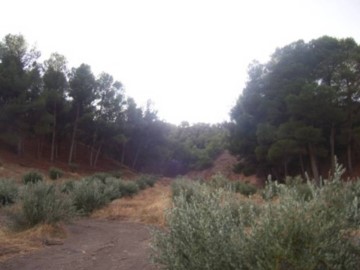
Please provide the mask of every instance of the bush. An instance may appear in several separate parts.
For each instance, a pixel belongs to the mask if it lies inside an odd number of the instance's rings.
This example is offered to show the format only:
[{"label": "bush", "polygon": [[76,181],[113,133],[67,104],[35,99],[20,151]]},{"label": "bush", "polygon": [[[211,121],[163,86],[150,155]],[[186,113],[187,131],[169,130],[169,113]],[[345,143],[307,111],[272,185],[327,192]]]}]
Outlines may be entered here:
[{"label": "bush", "polygon": [[121,195],[127,197],[132,196],[138,193],[139,191],[139,187],[135,182],[131,181],[129,181],[119,180],[119,187]]},{"label": "bush", "polygon": [[49,175],[50,179],[55,180],[56,180],[62,177],[64,173],[61,169],[55,167],[51,167],[49,170]]},{"label": "bush", "polygon": [[153,232],[152,251],[152,259],[166,269],[243,269],[242,257],[238,255],[243,253],[244,245],[243,241],[244,237],[244,232],[240,217],[239,211],[234,214],[233,208],[228,201],[223,200],[224,196],[229,196],[221,189],[217,190],[198,183],[193,184],[199,188],[192,195],[190,201],[186,190],[181,191],[178,195],[174,197],[174,204],[166,217],[168,226],[167,230],[158,230]]},{"label": "bush", "polygon": [[227,178],[221,174],[219,173],[218,173],[211,177],[211,178],[207,185],[209,185],[214,188],[222,188],[229,189],[231,188],[231,184]]},{"label": "bush", "polygon": [[200,183],[195,181],[183,178],[184,179],[177,179],[171,183],[171,185],[172,195],[174,199],[179,196],[184,196],[187,202],[191,201],[192,197],[197,193],[199,188],[202,187]]},{"label": "bush", "polygon": [[253,221],[251,227],[251,232],[247,238],[247,248],[243,258],[250,265],[259,265],[261,269],[295,269],[357,269],[360,262],[358,247],[355,247],[346,232],[350,229],[349,224],[345,220],[342,215],[327,206],[322,197],[319,195],[308,201],[301,201],[294,199],[293,195],[292,188],[284,188],[283,193],[279,195],[280,202],[278,204],[274,203],[268,203],[263,208],[262,212],[257,221]]},{"label": "bush", "polygon": [[146,189],[148,187],[153,187],[156,182],[158,179],[159,178],[153,175],[141,175],[137,180],[136,178],[136,182],[139,187],[140,190]]},{"label": "bush", "polygon": [[123,175],[123,173],[119,170],[114,171],[110,172],[110,174],[112,177],[119,178],[120,179]]},{"label": "bush", "polygon": [[0,205],[6,205],[14,203],[17,198],[18,194],[18,188],[15,182],[11,180],[5,179],[0,179]]},{"label": "bush", "polygon": [[233,186],[234,191],[246,196],[249,196],[254,194],[257,192],[257,188],[253,185],[245,182],[237,181],[232,183],[232,188]]},{"label": "bush", "polygon": [[[308,269],[359,269],[360,261],[360,243],[359,238],[355,236],[359,227],[360,205],[357,195],[358,187],[332,179],[331,181],[324,181],[324,185],[320,189],[309,181],[308,187],[312,194],[310,199],[306,200],[300,194],[297,185],[292,186],[280,185],[269,180],[264,196],[268,199],[278,196],[276,201],[269,200],[260,205],[245,201],[237,201],[230,193],[223,189],[214,189],[205,185],[198,185],[196,189],[178,189],[178,194],[174,198],[173,207],[166,216],[168,226],[167,230],[158,230],[153,233],[152,248],[153,260],[165,269]],[[189,190],[193,191],[189,201],[188,196]]]},{"label": "bush", "polygon": [[100,180],[94,178],[92,179],[84,179],[80,181],[75,182],[73,190],[71,194],[73,202],[75,207],[80,213],[85,215],[89,214],[93,211],[107,204],[110,200],[109,196],[105,192],[105,184]]},{"label": "bush", "polygon": [[53,224],[62,221],[70,220],[74,213],[71,201],[68,196],[64,195],[57,189],[55,185],[49,185],[43,182],[39,182],[34,184],[29,184],[23,189],[22,194],[21,208],[10,216],[13,227],[19,229],[32,227],[40,223]]},{"label": "bush", "polygon": [[32,171],[27,173],[23,176],[23,180],[24,184],[33,183],[33,184],[43,180],[43,176],[38,172],[36,171]]},{"label": "bush", "polygon": [[249,165],[245,166],[242,170],[242,173],[246,176],[250,176],[256,174],[256,167],[253,166],[255,165]]},{"label": "bush", "polygon": [[122,183],[120,182],[121,180],[111,177],[109,177],[104,180],[105,182],[104,195],[111,201],[112,201],[121,197],[122,196],[121,187]]},{"label": "bush", "polygon": [[237,174],[243,173],[242,172],[245,166],[245,164],[238,162],[240,163],[235,164],[232,169],[233,172]]},{"label": "bush", "polygon": [[265,185],[265,187],[261,193],[262,197],[266,200],[270,200],[280,195],[281,191],[285,186],[282,184],[280,184],[276,181],[272,181],[270,177],[269,177]]},{"label": "bush", "polygon": [[70,180],[68,181],[67,181],[61,184],[60,189],[61,192],[64,193],[68,194],[72,192],[74,190],[75,182],[74,180]]},{"label": "bush", "polygon": [[91,178],[95,178],[101,180],[104,184],[105,182],[105,180],[110,177],[111,177],[113,176],[109,173],[103,172],[99,172],[95,173],[95,174],[91,176]]}]

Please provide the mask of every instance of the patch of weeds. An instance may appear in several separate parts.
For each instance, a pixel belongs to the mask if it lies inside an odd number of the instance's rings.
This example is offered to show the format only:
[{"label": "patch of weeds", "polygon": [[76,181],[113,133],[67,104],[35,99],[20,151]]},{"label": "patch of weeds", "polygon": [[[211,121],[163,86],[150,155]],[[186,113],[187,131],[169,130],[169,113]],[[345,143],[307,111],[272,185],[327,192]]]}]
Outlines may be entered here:
[{"label": "patch of weeds", "polygon": [[31,183],[33,184],[43,180],[43,177],[39,172],[35,171],[31,171],[27,173],[23,176],[23,180],[24,184],[28,184]]},{"label": "patch of weeds", "polygon": [[18,187],[14,181],[9,179],[0,179],[0,205],[4,205],[3,206],[11,204],[15,202],[18,196]]},{"label": "patch of weeds", "polygon": [[61,169],[54,167],[50,167],[49,170],[49,175],[50,179],[55,180],[59,179],[60,178],[64,175],[64,173]]}]

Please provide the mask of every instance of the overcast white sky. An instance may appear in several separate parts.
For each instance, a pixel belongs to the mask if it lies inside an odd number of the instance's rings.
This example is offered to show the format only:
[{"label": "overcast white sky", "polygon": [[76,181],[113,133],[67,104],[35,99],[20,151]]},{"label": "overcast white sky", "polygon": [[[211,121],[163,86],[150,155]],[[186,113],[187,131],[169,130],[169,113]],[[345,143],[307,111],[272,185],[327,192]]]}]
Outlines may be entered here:
[{"label": "overcast white sky", "polygon": [[235,103],[246,82],[248,65],[253,60],[267,61],[276,48],[300,39],[307,41],[325,35],[337,37],[353,37],[359,44],[360,40],[360,0],[261,0],[176,0],[50,0],[46,1],[32,0],[3,0],[1,4],[0,27],[0,38],[9,33],[23,34],[30,45],[36,44],[45,59],[53,52],[59,52],[68,59],[69,67],[76,67],[83,63],[89,64],[96,75],[105,70],[125,85],[126,94],[133,97],[139,105],[144,105],[149,98],[153,101],[161,119],[177,124],[182,121],[215,123],[229,119],[229,112]]}]

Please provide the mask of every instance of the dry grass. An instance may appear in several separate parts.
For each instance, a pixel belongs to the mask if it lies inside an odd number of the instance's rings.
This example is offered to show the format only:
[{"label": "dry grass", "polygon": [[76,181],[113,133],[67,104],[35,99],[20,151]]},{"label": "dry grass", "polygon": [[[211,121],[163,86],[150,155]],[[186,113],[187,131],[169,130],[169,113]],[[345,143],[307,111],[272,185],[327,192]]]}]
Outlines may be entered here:
[{"label": "dry grass", "polygon": [[164,185],[161,183],[157,183],[153,188],[149,188],[143,191],[131,198],[122,198],[114,201],[109,205],[93,213],[92,217],[100,218],[119,219],[126,219],[131,221],[164,226],[165,224],[164,210],[171,206],[171,190],[169,186]]},{"label": "dry grass", "polygon": [[66,237],[66,233],[62,226],[40,225],[25,231],[19,232],[13,232],[5,228],[4,226],[0,227],[0,262],[4,261],[14,256],[31,252],[37,250],[43,246],[49,244],[58,242],[62,239]]}]

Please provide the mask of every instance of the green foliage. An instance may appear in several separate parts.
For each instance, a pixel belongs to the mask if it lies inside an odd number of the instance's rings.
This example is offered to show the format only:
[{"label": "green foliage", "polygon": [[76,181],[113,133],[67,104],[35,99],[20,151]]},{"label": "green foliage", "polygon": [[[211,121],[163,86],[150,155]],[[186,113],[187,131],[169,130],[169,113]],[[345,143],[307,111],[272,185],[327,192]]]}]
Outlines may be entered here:
[{"label": "green foliage", "polygon": [[241,193],[242,195],[249,196],[254,194],[257,192],[257,188],[255,186],[245,182],[241,181],[229,181],[227,178],[220,174],[217,174],[212,177],[208,183],[208,185],[214,188],[221,188],[230,191]]},{"label": "green foliage", "polygon": [[122,191],[122,185],[121,180],[111,177],[107,177],[104,181],[105,186],[104,191],[105,196],[111,201],[112,201],[119,198],[123,196]]},{"label": "green foliage", "polygon": [[101,180],[94,178],[86,179],[74,182],[74,187],[71,195],[75,208],[82,214],[88,215],[89,214],[96,209],[100,208],[107,204],[110,200],[109,195],[109,191],[105,191],[105,184]]},{"label": "green foliage", "polygon": [[119,178],[120,179],[123,175],[122,171],[118,170],[114,170],[116,171],[111,171],[110,174],[112,177]]},{"label": "green foliage", "polygon": [[231,188],[231,185],[229,181],[225,176],[220,173],[216,173],[218,174],[213,175],[208,183],[208,185],[214,188],[224,188],[228,189]]},{"label": "green foliage", "polygon": [[242,269],[242,259],[240,255],[244,252],[244,232],[241,230],[242,226],[236,214],[233,215],[233,208],[227,201],[223,202],[224,193],[223,190],[214,190],[204,185],[200,188],[198,183],[193,184],[198,187],[196,193],[193,193],[190,201],[187,193],[181,193],[174,198],[174,205],[167,215],[168,229],[154,232],[152,245],[153,253],[153,260],[166,269]]},{"label": "green foliage", "polygon": [[232,186],[235,192],[237,192],[243,195],[248,196],[255,194],[257,192],[257,188],[253,185],[245,182],[239,181],[234,181],[236,182],[232,182]]},{"label": "green foliage", "polygon": [[61,169],[55,167],[51,167],[49,170],[49,175],[50,179],[55,180],[56,180],[62,177],[64,173]]},{"label": "green foliage", "polygon": [[148,187],[153,187],[158,179],[158,177],[154,175],[149,175],[143,174],[145,175],[142,175],[136,179],[136,182],[139,187],[140,190],[142,190]]},{"label": "green foliage", "polygon": [[24,184],[33,183],[33,184],[43,180],[43,177],[39,172],[35,171],[31,171],[27,173],[23,176],[23,180]]},{"label": "green foliage", "polygon": [[74,210],[72,206],[72,203],[69,197],[58,190],[55,185],[49,185],[43,182],[38,182],[38,183],[26,185],[22,191],[21,198],[21,206],[19,210],[14,213],[10,214],[10,219],[14,228],[19,229],[32,227],[40,223],[50,224],[54,224],[58,222],[69,220],[74,214]]},{"label": "green foliage", "polygon": [[196,194],[198,190],[201,185],[199,182],[196,182],[189,179],[181,178],[177,179],[171,183],[172,196],[175,198],[179,196],[184,196],[185,200],[190,201],[191,201],[192,198],[194,194]]},{"label": "green foliage", "polygon": [[243,163],[238,163],[234,165],[232,169],[234,173],[240,174],[240,172],[241,174],[245,166]]},{"label": "green foliage", "polygon": [[182,164],[182,173],[188,169],[199,170],[205,169],[211,166],[215,158],[226,148],[228,132],[224,125],[211,125],[199,123],[200,124],[190,125],[184,122],[181,126],[173,129],[169,136],[170,143],[169,145],[171,152],[171,158]]},{"label": "green foliage", "polygon": [[250,176],[256,174],[256,167],[254,165],[250,164],[247,165],[243,167],[245,168],[242,169],[242,173],[246,176]]},{"label": "green foliage", "polygon": [[61,184],[60,189],[61,192],[64,193],[69,194],[74,190],[75,184],[75,180],[69,180]]},{"label": "green foliage", "polygon": [[18,194],[18,188],[16,184],[13,180],[7,179],[0,179],[0,206],[8,205],[13,203],[16,201]]},{"label": "green foliage", "polygon": [[[279,180],[283,180],[289,175],[304,173],[305,168],[304,164],[310,164],[312,177],[319,183],[319,162],[330,164],[334,166],[334,153],[346,158],[347,166],[351,171],[354,161],[354,153],[359,151],[355,146],[359,140],[357,133],[360,119],[359,102],[356,98],[359,94],[359,89],[352,86],[359,82],[359,72],[360,46],[352,39],[338,39],[325,36],[306,42],[299,40],[275,51],[268,63],[253,62],[249,69],[249,80],[231,113],[232,122],[230,126],[230,150],[241,157],[245,164],[252,164],[262,176],[275,171]],[[347,85],[342,84],[346,81]]]},{"label": "green foliage", "polygon": [[111,177],[113,176],[109,173],[105,172],[98,172],[91,176],[91,177],[96,178],[102,181],[103,182],[105,182],[106,179],[110,177]]},{"label": "green foliage", "polygon": [[122,196],[129,197],[130,197],[138,193],[139,191],[139,187],[136,182],[132,181],[129,181],[119,180],[119,188],[122,195]]},{"label": "green foliage", "polygon": [[186,183],[197,187],[189,201],[187,192],[192,188],[178,189],[179,193],[173,198],[173,208],[169,210],[167,216],[168,228],[164,230],[157,230],[153,233],[152,248],[153,260],[165,269],[290,269],[359,269],[360,261],[360,243],[356,234],[358,228],[360,204],[356,195],[359,191],[359,183],[345,183],[332,179],[324,182],[323,186],[319,187],[310,182],[306,183],[311,191],[312,196],[305,200],[303,195],[299,195],[298,186],[304,184],[297,179],[290,179],[288,185],[281,185],[270,180],[266,188],[267,198],[278,197],[277,202],[267,201],[262,204],[256,204],[250,201],[238,201],[228,192],[222,188],[218,189],[197,183]]}]

